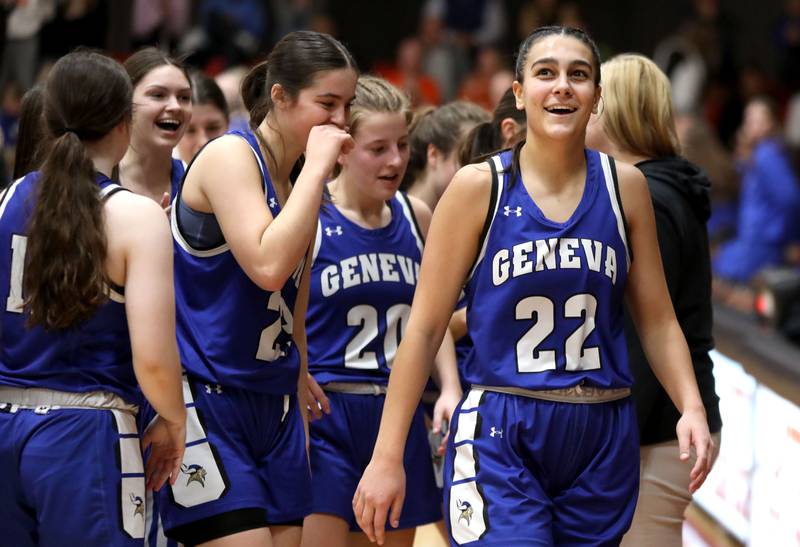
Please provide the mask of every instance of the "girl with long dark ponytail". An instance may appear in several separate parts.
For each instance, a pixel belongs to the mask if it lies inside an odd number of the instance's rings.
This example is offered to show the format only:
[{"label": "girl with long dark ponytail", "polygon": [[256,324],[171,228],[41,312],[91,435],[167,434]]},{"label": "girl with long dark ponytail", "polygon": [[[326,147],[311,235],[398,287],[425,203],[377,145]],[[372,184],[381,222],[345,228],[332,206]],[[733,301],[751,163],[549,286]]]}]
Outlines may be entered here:
[{"label": "girl with long dark ponytail", "polygon": [[[179,344],[187,391],[193,395],[190,430],[199,432],[183,461],[186,477],[158,496],[159,509],[167,537],[191,545],[215,541],[215,545],[297,545],[300,541],[302,519],[311,511],[310,483],[303,421],[310,403],[304,324],[310,279],[308,265],[325,183],[339,156],[352,148],[353,142],[347,131],[349,107],[355,93],[357,71],[354,60],[345,47],[331,36],[307,30],[288,34],[272,50],[265,62],[253,68],[242,84],[243,99],[251,114],[249,129],[232,131],[210,142],[193,158],[173,205],[172,226],[175,244],[175,281]],[[292,171],[302,154],[306,158],[301,170],[293,178]]]},{"label": "girl with long dark ponytail", "polygon": [[[43,118],[49,144],[40,169],[16,181],[0,197],[0,286],[9,288],[0,315],[0,466],[5,474],[0,484],[0,514],[5,542],[11,545],[131,545],[144,534],[143,518],[145,487],[159,488],[167,478],[176,480],[184,445],[185,419],[174,331],[171,249],[166,219],[157,204],[123,190],[108,178],[128,147],[132,84],[120,64],[98,53],[76,51],[55,63],[43,91]],[[140,442],[154,447],[146,471],[143,467],[135,418],[143,394],[161,415]]]}]

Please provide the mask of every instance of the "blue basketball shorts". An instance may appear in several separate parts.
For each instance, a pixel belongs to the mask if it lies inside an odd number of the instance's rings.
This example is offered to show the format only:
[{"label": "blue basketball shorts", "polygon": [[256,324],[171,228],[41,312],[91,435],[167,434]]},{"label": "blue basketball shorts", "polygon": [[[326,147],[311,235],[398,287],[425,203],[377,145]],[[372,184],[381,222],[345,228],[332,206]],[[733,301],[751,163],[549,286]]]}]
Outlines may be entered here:
[{"label": "blue basketball shorts", "polygon": [[311,512],[310,475],[302,417],[295,395],[274,395],[203,383],[184,376],[184,398],[187,408],[187,428],[186,449],[180,475],[175,484],[161,489],[157,501],[166,536],[188,544],[200,543],[250,529],[290,523],[300,525],[303,518]]},{"label": "blue basketball shorts", "polygon": [[0,533],[0,544],[17,547],[61,547],[67,545],[94,545],[130,547],[143,545],[145,510],[145,486],[139,438],[133,413],[119,410],[62,408],[56,409],[27,409],[0,402]]},{"label": "blue basketball shorts", "polygon": [[[310,424],[313,507],[313,513],[332,514],[345,520],[349,525],[351,531],[360,531],[352,511],[352,500],[359,481],[371,458],[379,427],[385,399],[384,395],[369,395],[327,392],[332,413]],[[405,502],[402,511],[399,528],[404,529],[440,520],[442,499],[435,486],[430,449],[422,409],[418,407],[412,422],[404,455],[404,464],[407,485]]]},{"label": "blue basketball shorts", "polygon": [[452,545],[520,547],[563,545],[618,545],[631,523],[637,499],[639,472],[638,432],[634,405],[630,398],[600,403],[575,403],[555,402],[502,393],[471,389],[456,410],[445,462],[445,517]]}]

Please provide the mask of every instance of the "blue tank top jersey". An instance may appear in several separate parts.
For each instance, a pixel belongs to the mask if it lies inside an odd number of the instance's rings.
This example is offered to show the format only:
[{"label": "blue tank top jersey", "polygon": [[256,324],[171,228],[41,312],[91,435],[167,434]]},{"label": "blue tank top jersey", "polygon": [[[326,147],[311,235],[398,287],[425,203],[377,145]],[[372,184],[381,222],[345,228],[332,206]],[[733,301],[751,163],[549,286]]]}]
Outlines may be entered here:
[{"label": "blue tank top jersey", "polygon": [[331,203],[324,204],[321,210],[312,264],[309,304],[306,325],[308,348],[309,370],[320,384],[337,381],[387,383],[390,369],[408,319],[420,265],[423,242],[410,203],[405,195],[399,193],[387,202],[391,210],[391,221],[386,227],[369,230],[350,221]]},{"label": "blue tank top jersey", "polygon": [[172,157],[171,180],[171,187],[170,202],[177,196],[182,182],[185,171],[184,165],[182,161]]},{"label": "blue tank top jersey", "polygon": [[581,384],[603,388],[629,387],[632,381],[628,368],[623,325],[623,299],[629,263],[625,221],[620,203],[613,159],[592,150],[585,150],[587,169],[584,193],[573,215],[563,224],[547,219],[528,193],[519,174],[513,184],[507,173],[511,162],[511,151],[502,153],[489,160],[494,174],[500,182],[493,184],[493,200],[485,226],[486,234],[466,287],[468,311],[468,330],[474,344],[463,370],[467,383],[491,386],[511,386],[534,390],[566,388]]},{"label": "blue tank top jersey", "polygon": [[[117,394],[129,403],[140,404],[141,398],[134,373],[122,288],[110,288],[108,301],[97,309],[91,318],[68,329],[48,331],[39,326],[30,329],[26,328],[27,314],[23,312],[23,274],[27,244],[27,226],[34,209],[39,177],[39,172],[32,172],[12,184],[0,197],[0,303],[2,309],[0,324],[0,385],[24,388],[41,388],[72,392],[107,391]],[[96,179],[100,194],[104,199],[122,188],[98,172]]]},{"label": "blue tank top jersey", "polygon": [[[177,223],[177,214],[172,214],[171,221],[175,245],[174,264],[178,346],[182,365],[189,375],[207,382],[259,392],[283,395],[296,392],[300,361],[299,353],[293,340],[293,312],[304,261],[300,263],[280,291],[268,292],[257,286],[238,264],[226,242],[212,249],[197,249],[188,243]],[[255,136],[251,131],[233,131],[228,133],[243,138],[250,146],[261,171],[265,198],[274,218],[280,213],[280,205]]]}]

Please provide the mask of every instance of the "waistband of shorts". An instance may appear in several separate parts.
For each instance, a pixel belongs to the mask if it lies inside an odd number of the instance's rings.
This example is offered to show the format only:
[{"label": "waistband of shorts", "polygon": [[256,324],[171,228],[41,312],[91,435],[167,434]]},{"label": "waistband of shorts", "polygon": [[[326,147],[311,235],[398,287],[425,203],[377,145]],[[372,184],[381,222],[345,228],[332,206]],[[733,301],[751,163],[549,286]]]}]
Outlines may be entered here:
[{"label": "waistband of shorts", "polygon": [[118,395],[107,391],[75,392],[68,392],[39,388],[21,388],[2,386],[0,390],[0,410],[10,405],[13,413],[18,409],[32,409],[40,413],[45,413],[50,410],[67,408],[72,409],[117,410],[134,414],[138,413],[138,406],[127,402]]},{"label": "waistband of shorts", "polygon": [[472,385],[472,389],[496,392],[555,402],[578,403],[604,403],[623,399],[630,396],[631,392],[630,388],[619,388],[609,389],[580,385],[567,388],[547,390],[533,390],[511,386],[496,386]]},{"label": "waistband of shorts", "polygon": [[381,395],[385,395],[387,391],[387,386],[382,384],[363,382],[329,382],[321,386],[324,391],[350,394],[367,395],[372,395],[376,396]]}]

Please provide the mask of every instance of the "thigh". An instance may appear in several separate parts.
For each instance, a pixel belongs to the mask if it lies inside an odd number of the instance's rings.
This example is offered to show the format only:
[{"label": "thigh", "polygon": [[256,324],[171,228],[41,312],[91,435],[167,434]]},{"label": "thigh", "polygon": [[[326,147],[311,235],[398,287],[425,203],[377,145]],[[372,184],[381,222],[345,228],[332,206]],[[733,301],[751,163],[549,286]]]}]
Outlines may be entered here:
[{"label": "thigh", "polygon": [[446,457],[444,494],[445,520],[450,536],[451,545],[492,546],[548,546],[553,544],[552,531],[552,505],[536,474],[521,456],[517,445],[527,419],[518,397],[473,389],[468,392],[455,412]]},{"label": "thigh", "polygon": [[[618,545],[631,522],[636,504],[639,474],[639,457],[638,432],[633,402],[628,398],[622,401],[594,404],[569,404],[561,410],[561,425],[566,434],[564,443],[555,442],[561,455],[554,454],[549,466],[549,475],[557,478],[562,467],[567,471],[561,476],[558,493],[553,495],[554,511],[553,534],[557,545]],[[550,438],[561,440],[554,431]],[[577,463],[574,467],[569,464],[572,459]]]},{"label": "thigh", "polygon": [[36,514],[38,543],[42,546],[81,545],[138,546],[143,545],[145,512],[144,489],[144,475],[138,435],[133,415],[119,411],[99,410],[62,410],[39,414],[26,410],[20,417],[26,420],[27,437],[20,455],[20,477],[28,492],[31,506]]},{"label": "thigh", "polygon": [[[685,511],[691,501],[691,496],[688,491],[689,481],[689,473],[694,462],[694,458],[688,462],[680,462],[678,440],[644,446],[640,450],[640,483],[639,494],[631,529],[624,535],[622,546],[651,545],[655,547],[677,545],[682,543],[682,529]],[[715,443],[719,447],[720,434],[711,435]]]},{"label": "thigh", "polygon": [[158,509],[167,536],[183,543],[198,544],[248,530],[266,528],[268,524],[266,516],[267,497],[263,484],[258,478],[259,466],[254,447],[275,432],[264,430],[260,423],[262,415],[271,416],[282,409],[266,396],[217,386],[210,386],[184,378],[184,397],[187,408],[187,424],[186,447],[180,475],[174,485],[162,487],[157,496]]},{"label": "thigh", "polygon": [[302,547],[316,547],[320,545],[324,545],[328,547],[351,547],[352,542],[347,539],[350,534],[350,525],[348,521],[340,517],[329,514],[313,513],[307,517],[304,521],[302,533]]}]

